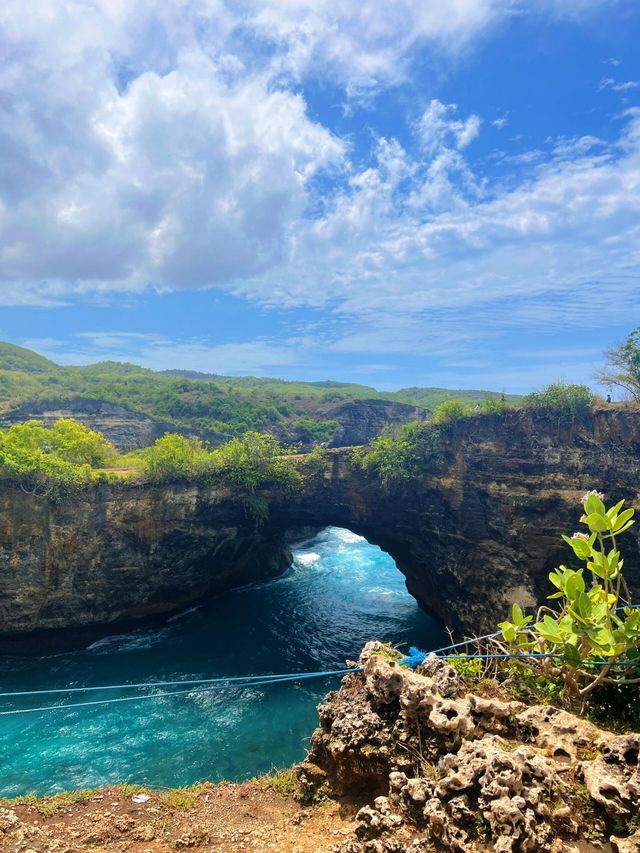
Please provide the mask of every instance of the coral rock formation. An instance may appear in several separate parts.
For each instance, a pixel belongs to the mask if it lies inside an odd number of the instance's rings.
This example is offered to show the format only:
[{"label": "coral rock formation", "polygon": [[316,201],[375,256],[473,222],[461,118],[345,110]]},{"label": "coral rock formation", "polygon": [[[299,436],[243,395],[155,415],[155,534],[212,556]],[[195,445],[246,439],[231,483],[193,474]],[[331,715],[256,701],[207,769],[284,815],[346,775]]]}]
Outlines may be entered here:
[{"label": "coral rock formation", "polygon": [[636,822],[640,813],[639,734],[611,734],[568,712],[545,706],[525,707],[520,703],[499,698],[484,698],[456,687],[457,672],[439,660],[427,661],[425,675],[398,666],[378,643],[367,644],[360,661],[365,673],[346,676],[340,690],[330,694],[320,709],[320,727],[314,732],[310,754],[298,771],[301,784],[308,792],[342,794],[358,791],[369,795],[370,802],[358,812],[358,840],[336,849],[342,853],[388,853],[442,849],[466,853],[483,850],[511,853],[572,851],[586,828],[603,836],[613,819],[620,829],[610,841],[622,853],[637,849]]}]

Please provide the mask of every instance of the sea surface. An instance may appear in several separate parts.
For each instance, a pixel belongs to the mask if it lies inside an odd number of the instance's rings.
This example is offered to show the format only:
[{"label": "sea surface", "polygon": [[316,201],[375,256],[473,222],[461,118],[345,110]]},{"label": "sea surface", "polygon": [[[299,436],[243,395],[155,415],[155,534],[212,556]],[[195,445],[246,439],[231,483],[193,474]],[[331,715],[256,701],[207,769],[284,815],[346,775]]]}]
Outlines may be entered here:
[{"label": "sea surface", "polygon": [[[330,527],[294,548],[294,564],[278,579],[231,591],[175,617],[160,629],[146,629],[97,641],[84,651],[37,658],[0,658],[1,692],[274,673],[291,673],[342,668],[347,658],[355,659],[366,640],[377,639],[426,648],[442,641],[441,627],[417,607],[391,557],[348,530]],[[339,687],[339,677],[203,693],[191,692],[174,697],[0,716],[0,796],[14,796],[33,791],[39,795],[124,781],[158,787],[187,785],[202,779],[242,780],[301,760],[317,720],[316,705],[329,690]],[[130,690],[0,699],[0,710],[83,702],[134,695]]]}]

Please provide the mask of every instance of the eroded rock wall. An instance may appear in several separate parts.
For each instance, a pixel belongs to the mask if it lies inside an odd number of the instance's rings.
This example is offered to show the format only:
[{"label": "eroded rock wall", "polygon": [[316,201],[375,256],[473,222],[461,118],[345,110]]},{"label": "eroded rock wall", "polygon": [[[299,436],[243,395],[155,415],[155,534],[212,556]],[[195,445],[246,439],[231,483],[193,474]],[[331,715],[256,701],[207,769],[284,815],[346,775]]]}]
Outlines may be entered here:
[{"label": "eroded rock wall", "polygon": [[0,632],[6,636],[41,630],[132,622],[155,615],[169,614],[219,591],[276,575],[291,563],[289,545],[271,530],[257,531],[244,506],[224,492],[185,484],[166,487],[104,485],[84,492],[72,500],[53,502],[14,488],[0,492]]},{"label": "eroded rock wall", "polygon": [[[610,407],[596,412],[588,424],[570,427],[516,413],[506,418],[477,417],[452,426],[426,456],[421,474],[388,485],[353,464],[351,449],[329,450],[325,464],[315,474],[303,466],[303,487],[294,493],[263,492],[271,510],[267,522],[257,528],[241,498],[226,490],[188,484],[146,485],[99,485],[73,498],[56,502],[23,492],[18,486],[6,484],[0,488],[0,634],[10,635],[45,629],[140,619],[157,613],[169,613],[223,589],[272,576],[283,569],[287,561],[286,533],[290,528],[335,525],[350,528],[388,551],[395,559],[417,601],[458,632],[491,630],[514,599],[525,606],[543,600],[548,593],[548,571],[561,562],[572,562],[560,535],[578,528],[580,495],[595,487],[612,499],[624,498],[637,507],[640,484],[640,409]],[[627,576],[636,595],[640,595],[639,525],[623,537]]]},{"label": "eroded rock wall", "polygon": [[319,709],[320,725],[313,735],[310,753],[297,772],[308,795],[363,795],[370,800],[358,813],[358,841],[338,846],[338,853],[426,853],[435,849],[469,853],[491,850],[501,853],[566,853],[598,848],[576,846],[588,838],[613,844],[612,850],[636,851],[640,842],[637,820],[640,809],[639,733],[611,734],[564,710],[547,706],[527,706],[502,696],[485,697],[468,691],[453,667],[432,656],[422,674],[401,668],[382,654],[379,643],[369,643],[360,659],[365,673],[346,676],[341,689],[330,694]]}]

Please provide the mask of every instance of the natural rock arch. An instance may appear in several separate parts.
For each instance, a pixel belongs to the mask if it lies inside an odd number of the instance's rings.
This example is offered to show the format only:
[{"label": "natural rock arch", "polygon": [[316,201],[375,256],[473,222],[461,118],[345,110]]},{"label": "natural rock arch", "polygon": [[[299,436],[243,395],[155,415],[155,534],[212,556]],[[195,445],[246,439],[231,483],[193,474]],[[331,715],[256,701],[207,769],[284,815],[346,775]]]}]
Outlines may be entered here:
[{"label": "natural rock arch", "polygon": [[[305,475],[303,488],[293,493],[266,492],[270,507],[269,519],[257,530],[243,501],[224,489],[181,483],[159,486],[102,484],[86,492],[79,501],[55,503],[6,487],[0,494],[0,634],[15,636],[39,630],[126,622],[170,612],[227,588],[274,575],[288,564],[286,532],[290,527],[336,525],[352,530],[389,553],[405,576],[408,588],[422,606],[458,632],[491,629],[513,599],[529,605],[546,597],[548,569],[569,557],[559,535],[577,528],[581,493],[597,486],[613,498],[637,501],[640,481],[640,409],[603,408],[585,425],[565,427],[516,412],[507,418],[474,418],[453,426],[445,435],[441,460],[423,473],[387,486],[352,464],[350,450],[330,450],[322,470]],[[638,529],[626,537],[627,574],[635,590],[640,590]]]}]

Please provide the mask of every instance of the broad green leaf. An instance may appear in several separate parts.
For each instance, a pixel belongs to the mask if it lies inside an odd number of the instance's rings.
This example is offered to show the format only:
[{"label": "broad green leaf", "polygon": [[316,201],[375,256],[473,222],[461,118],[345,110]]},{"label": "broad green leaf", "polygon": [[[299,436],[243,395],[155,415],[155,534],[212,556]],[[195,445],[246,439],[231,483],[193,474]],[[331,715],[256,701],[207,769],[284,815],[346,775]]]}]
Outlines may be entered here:
[{"label": "broad green leaf", "polygon": [[620,531],[634,515],[634,510],[630,508],[620,513],[617,517],[614,523],[612,528],[614,532]]},{"label": "broad green leaf", "polygon": [[576,598],[576,596],[585,591],[585,583],[582,574],[582,570],[571,573],[567,578],[565,585],[565,592],[568,598],[572,600]]},{"label": "broad green leaf", "polygon": [[610,527],[609,521],[604,514],[593,512],[586,516],[585,522],[592,531],[601,532],[607,531]]},{"label": "broad green leaf", "polygon": [[581,591],[577,598],[576,605],[579,613],[585,618],[592,616],[593,606],[589,595],[582,591]]},{"label": "broad green leaf", "polygon": [[563,538],[566,543],[570,545],[577,557],[583,560],[588,558],[591,554],[592,548],[588,541],[580,538],[576,539],[571,538],[563,534]]},{"label": "broad green leaf", "polygon": [[564,639],[564,635],[556,621],[552,619],[549,615],[545,615],[543,621],[535,624],[535,628],[542,637],[552,643],[562,643]]},{"label": "broad green leaf", "polygon": [[513,603],[512,608],[512,621],[515,625],[519,625],[523,623],[524,616],[523,612],[521,608],[517,603]]},{"label": "broad green leaf", "polygon": [[601,499],[596,495],[590,495],[584,505],[585,514],[590,515],[588,514],[597,513],[604,515],[605,513],[605,506]]},{"label": "broad green leaf", "polygon": [[507,621],[505,621],[498,624],[498,628],[501,630],[503,638],[506,640],[504,641],[511,643],[515,641],[517,635],[517,631],[516,626],[511,623]]}]

